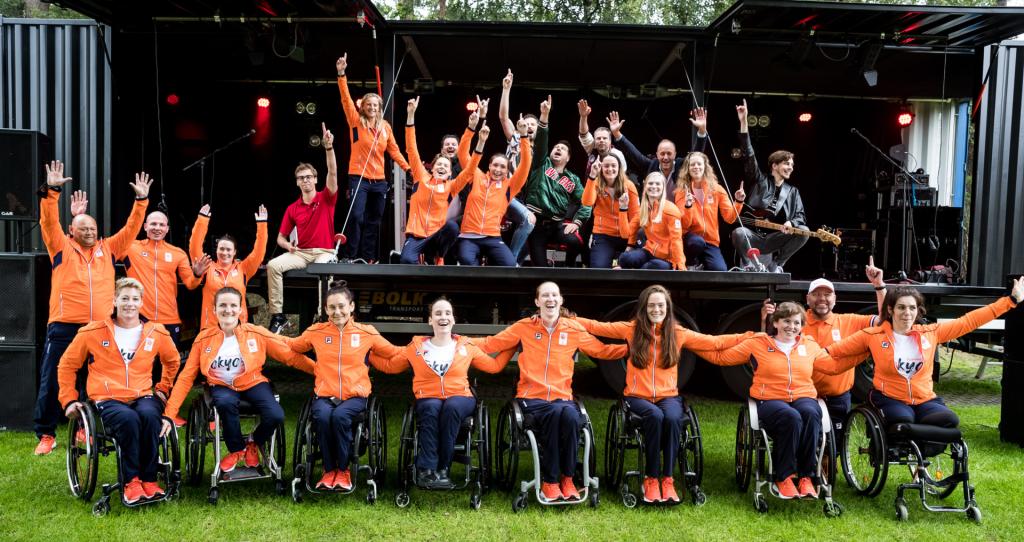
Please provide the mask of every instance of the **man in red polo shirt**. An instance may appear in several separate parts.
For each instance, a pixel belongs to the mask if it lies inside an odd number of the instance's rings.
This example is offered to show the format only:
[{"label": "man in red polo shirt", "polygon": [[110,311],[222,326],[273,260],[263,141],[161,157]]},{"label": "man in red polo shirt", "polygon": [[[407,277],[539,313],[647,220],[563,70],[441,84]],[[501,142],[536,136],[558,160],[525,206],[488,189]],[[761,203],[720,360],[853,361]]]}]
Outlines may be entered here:
[{"label": "man in red polo shirt", "polygon": [[286,252],[270,260],[267,265],[269,308],[271,313],[270,330],[277,334],[287,322],[283,312],[283,274],[289,270],[305,268],[309,263],[321,263],[331,261],[334,257],[334,218],[338,187],[337,164],[333,148],[334,136],[322,122],[322,143],[326,152],[327,174],[325,189],[318,192],[316,188],[317,173],[314,167],[307,163],[300,163],[295,170],[296,183],[300,191],[300,197],[286,209],[277,238],[277,243]]}]

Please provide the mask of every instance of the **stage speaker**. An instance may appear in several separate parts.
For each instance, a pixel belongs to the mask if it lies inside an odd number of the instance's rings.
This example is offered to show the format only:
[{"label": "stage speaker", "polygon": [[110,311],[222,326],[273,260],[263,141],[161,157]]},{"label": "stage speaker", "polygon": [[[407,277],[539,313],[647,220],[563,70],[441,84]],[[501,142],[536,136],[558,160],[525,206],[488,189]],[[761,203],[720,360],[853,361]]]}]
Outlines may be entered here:
[{"label": "stage speaker", "polygon": [[38,197],[36,193],[39,186],[45,182],[44,162],[49,162],[52,156],[51,145],[48,137],[38,131],[26,130],[0,129],[0,186],[4,194],[0,201],[0,219],[38,221]]},{"label": "stage speaker", "polygon": [[32,345],[4,346],[0,345],[0,404],[0,430],[31,430],[33,426],[33,416],[36,394],[38,387],[36,380],[36,365],[39,349]]},{"label": "stage speaker", "polygon": [[[1004,363],[1001,383],[1002,395],[999,431],[1001,440],[1016,443],[1024,448],[1024,395],[1019,391],[1024,384],[1024,308],[1018,307],[1004,314]],[[1018,274],[1008,278],[1008,282],[1022,275]]]},{"label": "stage speaker", "polygon": [[50,266],[48,254],[28,254],[0,253],[0,345],[17,345],[40,346],[45,338],[45,328],[48,317],[48,299],[50,287]]}]

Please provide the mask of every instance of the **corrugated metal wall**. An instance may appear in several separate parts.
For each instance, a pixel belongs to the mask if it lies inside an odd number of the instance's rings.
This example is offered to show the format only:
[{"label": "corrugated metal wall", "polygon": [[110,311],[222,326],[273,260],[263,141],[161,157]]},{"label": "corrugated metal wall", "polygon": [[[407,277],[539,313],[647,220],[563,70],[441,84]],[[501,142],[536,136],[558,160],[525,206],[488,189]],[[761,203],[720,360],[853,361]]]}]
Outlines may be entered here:
[{"label": "corrugated metal wall", "polygon": [[[1009,273],[1024,273],[1024,139],[1021,134],[1024,124],[1024,41],[1008,41],[986,49],[986,57],[983,70],[990,73],[987,89],[982,99],[976,134],[977,153],[971,204],[970,272],[969,282],[976,285],[1003,286]],[[994,62],[991,48],[997,46]]]},{"label": "corrugated metal wall", "polygon": [[[110,199],[112,83],[108,54],[112,54],[109,27],[87,20],[8,19],[0,17],[0,128],[40,130],[52,140],[53,157],[66,164],[65,175],[74,178],[73,188],[89,191],[90,213],[96,218],[103,233],[110,232]],[[42,248],[36,232],[28,246]],[[0,228],[12,227],[1,223]],[[65,211],[65,223],[69,216]]]}]

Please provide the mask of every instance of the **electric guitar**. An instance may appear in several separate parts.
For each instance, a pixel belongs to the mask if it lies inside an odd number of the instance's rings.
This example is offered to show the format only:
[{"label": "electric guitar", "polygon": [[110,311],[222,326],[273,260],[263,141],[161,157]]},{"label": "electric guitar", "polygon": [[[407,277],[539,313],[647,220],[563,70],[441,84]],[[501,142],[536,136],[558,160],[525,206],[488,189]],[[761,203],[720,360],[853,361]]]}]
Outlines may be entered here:
[{"label": "electric guitar", "polygon": [[[786,229],[783,225],[772,222],[765,217],[771,216],[770,211],[762,210],[751,210],[740,216],[740,220],[743,225],[778,231]],[[826,227],[821,227],[814,231],[809,231],[796,228],[790,228],[789,234],[798,235],[815,238],[823,242],[830,243],[839,246],[842,241],[840,237],[841,233]]]}]

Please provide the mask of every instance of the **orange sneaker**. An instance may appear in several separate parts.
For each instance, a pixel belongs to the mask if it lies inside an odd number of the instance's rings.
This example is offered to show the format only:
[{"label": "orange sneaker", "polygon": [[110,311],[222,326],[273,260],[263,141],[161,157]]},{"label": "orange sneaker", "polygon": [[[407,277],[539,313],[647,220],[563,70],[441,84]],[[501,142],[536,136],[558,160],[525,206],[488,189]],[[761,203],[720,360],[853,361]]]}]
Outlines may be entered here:
[{"label": "orange sneaker", "polygon": [[818,498],[818,494],[814,484],[809,477],[800,477],[798,484],[798,492],[800,497]]},{"label": "orange sneaker", "polygon": [[329,471],[324,473],[322,477],[315,487],[318,489],[330,490],[334,487],[337,471]]},{"label": "orange sneaker", "polygon": [[335,477],[333,487],[345,491],[351,490],[352,488],[351,474],[350,470],[335,470]]},{"label": "orange sneaker", "polygon": [[779,498],[786,500],[793,499],[799,497],[800,495],[794,485],[792,477],[790,477],[781,482],[774,482]]},{"label": "orange sneaker", "polygon": [[49,455],[56,446],[56,441],[54,436],[50,435],[43,435],[40,439],[34,451],[34,455]]},{"label": "orange sneaker", "polygon": [[560,490],[565,500],[580,500],[580,496],[571,476],[563,476],[560,485]]},{"label": "orange sneaker", "polygon": [[243,450],[238,452],[233,452],[229,453],[223,457],[220,463],[220,470],[223,472],[230,472],[234,470],[238,462],[244,458],[245,453]]},{"label": "orange sneaker", "polygon": [[547,501],[556,501],[564,498],[560,489],[559,484],[555,483],[541,482],[541,493]]},{"label": "orange sneaker", "polygon": [[133,504],[137,502],[146,495],[141,482],[137,476],[129,482],[124,486],[122,493],[124,501],[129,504]]},{"label": "orange sneaker", "polygon": [[681,501],[677,494],[674,487],[674,479],[671,477],[662,477],[660,488],[663,502],[670,502],[677,503]]},{"label": "orange sneaker", "polygon": [[149,482],[143,481],[141,484],[144,494],[147,499],[161,498],[165,496],[165,491],[161,488],[158,482]]},{"label": "orange sneaker", "polygon": [[248,441],[248,442],[244,451],[244,456],[246,467],[258,467],[260,463],[260,452],[259,448],[254,441]]},{"label": "orange sneaker", "polygon": [[187,423],[187,421],[179,416],[176,416],[172,418],[172,420],[173,424],[177,427],[184,427]]},{"label": "orange sneaker", "polygon": [[436,257],[434,262],[436,267],[437,266],[444,266],[444,258],[443,256],[439,256],[437,257]]},{"label": "orange sneaker", "polygon": [[210,433],[211,432],[212,433],[216,432],[216,422],[214,421],[210,421],[208,425]]},{"label": "orange sneaker", "polygon": [[654,477],[645,477],[643,483],[643,501],[646,503],[653,503],[662,502],[661,488],[658,479]]},{"label": "orange sneaker", "polygon": [[81,445],[86,444],[87,437],[84,428],[79,428],[76,432],[76,444]]}]

